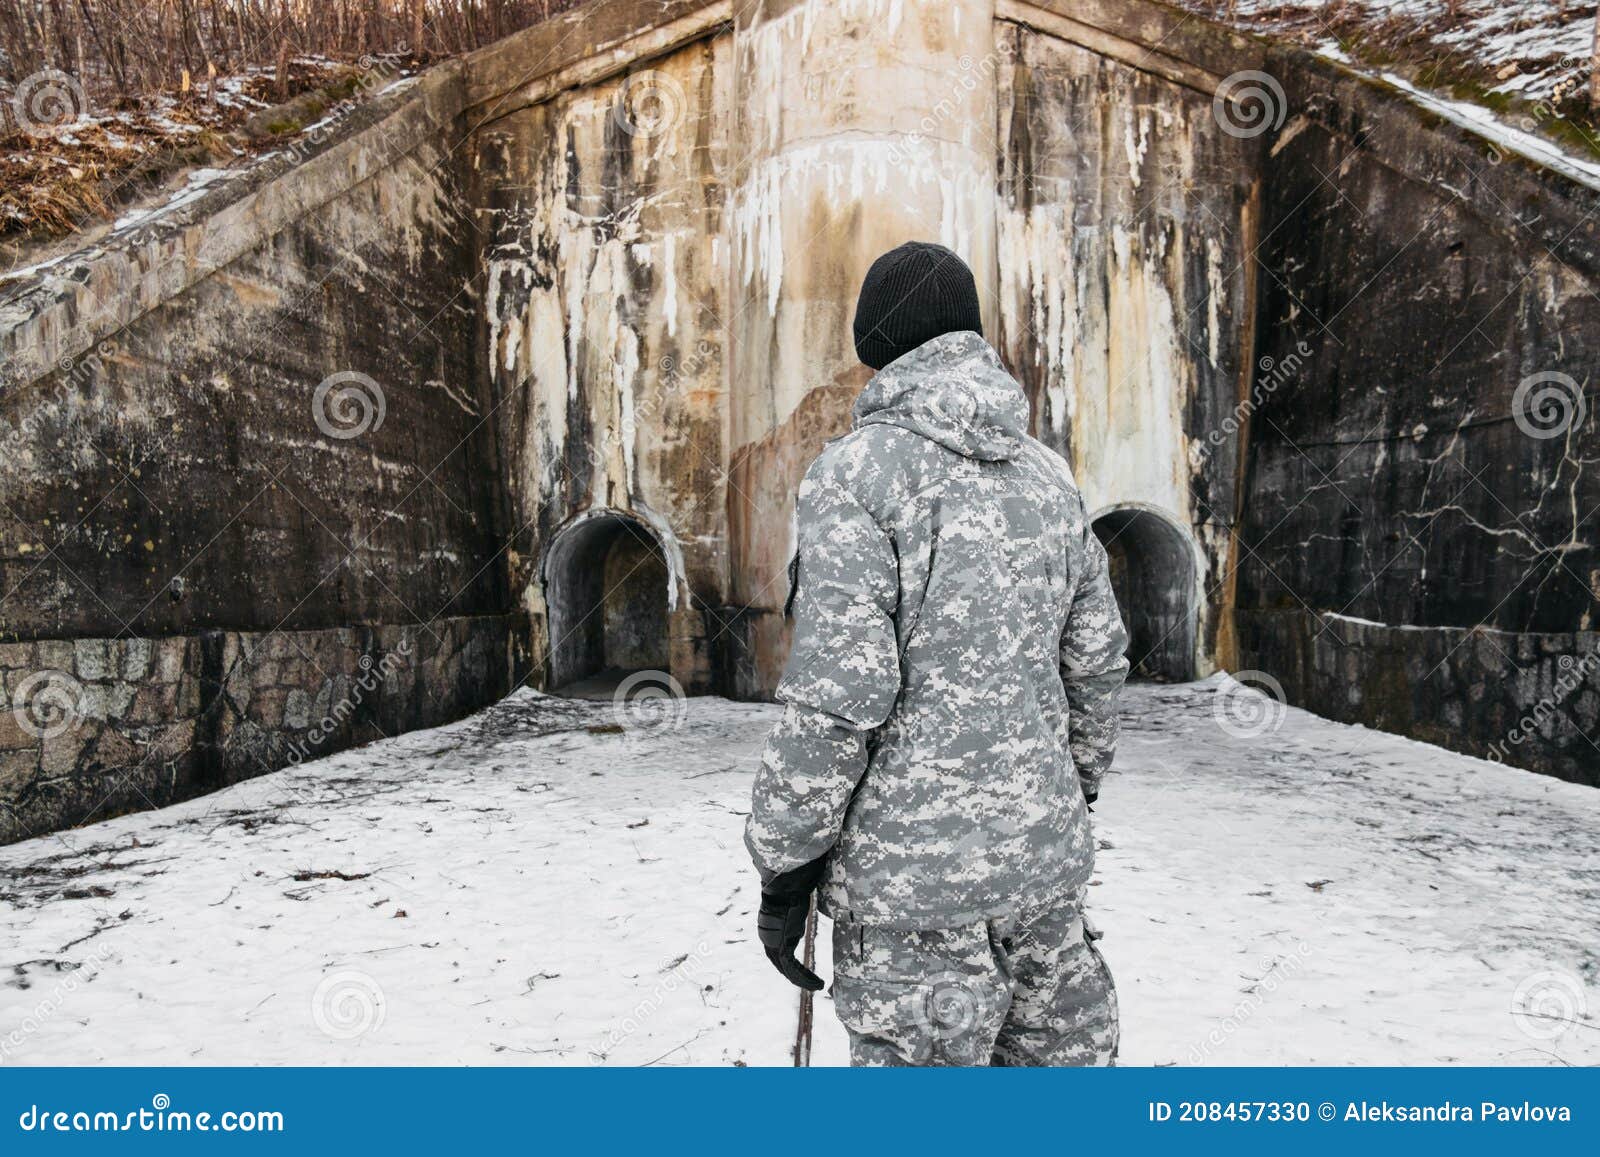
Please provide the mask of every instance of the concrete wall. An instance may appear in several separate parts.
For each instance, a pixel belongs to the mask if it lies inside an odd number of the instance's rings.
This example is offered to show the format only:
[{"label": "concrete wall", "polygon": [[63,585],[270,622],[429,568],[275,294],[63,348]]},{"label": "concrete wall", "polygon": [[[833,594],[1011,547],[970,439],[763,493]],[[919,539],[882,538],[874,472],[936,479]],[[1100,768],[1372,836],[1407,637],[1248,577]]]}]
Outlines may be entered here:
[{"label": "concrete wall", "polygon": [[735,36],[737,158],[732,175],[729,239],[734,261],[730,375],[730,590],[738,612],[727,632],[735,639],[733,683],[739,694],[765,694],[776,684],[789,643],[782,613],[793,546],[793,498],[804,471],[825,440],[848,430],[850,405],[870,374],[855,358],[851,330],[856,291],[874,257],[908,239],[938,240],[963,256],[974,269],[983,299],[994,300],[994,108],[993,0],[854,0],[838,3],[761,0],[739,6]]},{"label": "concrete wall", "polygon": [[[553,650],[606,561],[587,549],[624,525],[649,534],[666,566],[654,596],[623,581],[631,606],[653,597],[668,619],[666,667],[686,691],[770,694],[788,649],[784,602],[794,486],[823,440],[842,431],[866,372],[853,358],[848,327],[860,276],[876,253],[912,236],[944,240],[975,266],[990,335],[1029,391],[1036,433],[1068,457],[1124,568],[1181,576],[1194,623],[1175,668],[1264,670],[1294,703],[1594,783],[1600,659],[1595,659],[1595,422],[1587,368],[1600,249],[1594,188],[1510,154],[1327,62],[1276,49],[1143,0],[762,0],[653,0],[568,14],[376,99],[326,143],[82,254],[2,300],[0,681],[18,712],[0,714],[0,840],[183,796],[353,741],[459,715],[521,681],[547,686]],[[1588,408],[1555,438],[1526,434],[1526,381],[1564,374]],[[1233,79],[1261,70],[1284,89],[1280,119],[1241,122]]]},{"label": "concrete wall", "polygon": [[1600,192],[1529,164],[1441,120],[1416,113],[1408,99],[1286,55],[1272,70],[1284,79],[1292,115],[1277,138],[1266,183],[1258,332],[1261,357],[1284,360],[1298,347],[1312,351],[1262,399],[1254,423],[1238,597],[1242,662],[1277,675],[1294,701],[1324,714],[1408,734],[1578,781],[1600,785],[1599,546],[1595,540],[1600,442],[1592,377],[1600,334]]},{"label": "concrete wall", "polygon": [[[502,531],[497,450],[484,423],[490,399],[476,370],[471,255],[456,240],[468,228],[458,164],[449,147],[453,78],[444,73],[274,184],[265,175],[251,185],[257,241],[234,257],[205,246],[214,218],[165,217],[83,259],[80,270],[8,305],[77,354],[37,377],[14,372],[0,401],[0,585],[5,589],[0,654],[8,707],[0,733],[0,841],[172,800],[274,768],[305,751],[326,752],[400,729],[448,719],[493,700],[507,687],[508,586],[496,560]],[[261,225],[287,197],[296,211],[281,230]],[[236,216],[224,233],[232,241],[252,230]]]},{"label": "concrete wall", "polygon": [[[1211,94],[1141,69],[1023,23],[1007,23],[1000,34],[1000,346],[1031,395],[1036,435],[1069,459],[1092,514],[1141,509],[1176,525],[1198,558],[1194,581],[1180,596],[1194,606],[1196,619],[1188,674],[1209,674],[1227,650],[1227,576],[1234,562],[1232,534],[1238,508],[1239,431],[1225,424],[1251,361],[1251,252],[1256,242],[1260,142],[1228,134],[1213,113]],[[1018,14],[1050,28],[1046,14]],[[1132,562],[1176,574],[1150,558]]]},{"label": "concrete wall", "polygon": [[494,700],[534,667],[540,639],[527,617],[526,572],[518,555],[515,478],[538,467],[501,460],[521,434],[501,435],[505,394],[486,371],[485,274],[475,127],[622,69],[630,59],[695,39],[719,19],[714,3],[664,0],[567,15],[376,96],[330,131],[319,131],[236,175],[11,282],[0,300],[0,496],[6,516],[0,535],[0,842],[161,804],[381,735],[446,721]]},{"label": "concrete wall", "polygon": [[474,137],[475,216],[482,241],[482,337],[513,517],[511,583],[530,624],[530,657],[535,685],[544,685],[541,654],[548,649],[549,599],[564,597],[548,583],[545,561],[554,538],[576,518],[610,509],[631,516],[654,532],[669,562],[670,581],[660,593],[673,621],[672,675],[690,691],[709,690],[715,681],[710,648],[712,613],[726,602],[728,567],[725,511],[726,333],[729,258],[723,223],[731,86],[729,34],[712,35],[603,83],[581,87],[483,123]]}]

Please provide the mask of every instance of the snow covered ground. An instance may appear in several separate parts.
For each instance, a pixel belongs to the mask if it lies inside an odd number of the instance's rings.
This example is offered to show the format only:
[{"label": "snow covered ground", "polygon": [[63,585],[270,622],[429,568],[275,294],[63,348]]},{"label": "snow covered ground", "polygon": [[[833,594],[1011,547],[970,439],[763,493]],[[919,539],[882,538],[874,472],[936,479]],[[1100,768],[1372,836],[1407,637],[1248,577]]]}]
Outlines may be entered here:
[{"label": "snow covered ground", "polygon": [[[607,705],[520,694],[477,717],[282,771],[193,802],[0,849],[0,1063],[285,1063],[788,1064],[795,994],[770,968],[752,938],[756,887],[739,840],[755,758],[774,707],[697,698],[645,728]],[[1091,900],[1123,998],[1125,1063],[1597,1063],[1600,1053],[1600,793],[1258,701],[1239,701],[1232,684],[1129,688],[1124,745],[1096,816],[1101,855]],[[816,1064],[844,1060],[843,1030],[820,999]]]}]

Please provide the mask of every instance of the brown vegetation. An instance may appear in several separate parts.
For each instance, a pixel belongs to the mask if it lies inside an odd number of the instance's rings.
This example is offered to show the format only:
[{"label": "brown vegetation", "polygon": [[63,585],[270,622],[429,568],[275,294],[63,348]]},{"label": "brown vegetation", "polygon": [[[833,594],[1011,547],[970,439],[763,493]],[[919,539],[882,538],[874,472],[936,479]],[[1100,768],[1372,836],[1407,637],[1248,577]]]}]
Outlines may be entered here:
[{"label": "brown vegetation", "polygon": [[371,54],[451,55],[472,49],[577,5],[577,0],[24,0],[0,6],[0,79],[14,87],[39,70],[57,70],[77,77],[92,101],[203,87],[212,76],[240,72],[251,67],[279,67],[294,58],[314,54],[347,61]]},{"label": "brown vegetation", "polygon": [[0,6],[0,242],[7,252],[0,264],[26,262],[31,245],[98,223],[192,166],[231,164],[376,91],[372,78],[391,79],[413,73],[433,60],[466,51],[577,5],[581,0],[21,0]]}]

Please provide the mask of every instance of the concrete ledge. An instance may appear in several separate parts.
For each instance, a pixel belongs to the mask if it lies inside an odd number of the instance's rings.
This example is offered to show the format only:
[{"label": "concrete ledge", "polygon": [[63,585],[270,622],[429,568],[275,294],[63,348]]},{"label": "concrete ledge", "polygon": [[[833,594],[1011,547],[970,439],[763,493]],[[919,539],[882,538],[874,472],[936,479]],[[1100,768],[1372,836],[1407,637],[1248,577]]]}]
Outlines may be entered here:
[{"label": "concrete ledge", "polygon": [[599,0],[489,45],[468,58],[467,104],[473,129],[542,101],[566,89],[598,83],[623,72],[635,63],[665,54],[688,43],[732,26],[732,0],[654,0],[648,3]]},{"label": "concrete ledge", "polygon": [[1029,27],[1035,31],[1076,44],[1095,53],[1210,96],[1228,73],[1259,67],[1265,47],[1244,36],[1157,5],[1133,3],[1070,3],[1065,0],[997,0],[996,18]]},{"label": "concrete ledge", "polygon": [[[1600,268],[1600,190],[1506,144],[1475,128],[1454,122],[1391,83],[1305,50],[1242,32],[1151,0],[997,0],[997,16],[1212,96],[1223,79],[1239,71],[1262,70],[1276,79],[1286,92],[1287,120],[1278,134],[1265,134],[1262,141],[1273,151],[1311,123],[1350,141],[1350,147],[1409,179],[1458,196],[1490,227],[1505,232],[1526,227],[1561,259],[1595,274]],[[1546,212],[1553,197],[1562,211]]]},{"label": "concrete ledge", "polygon": [[1077,25],[1111,48],[1119,44],[1135,48],[1141,53],[1157,54],[1219,78],[1244,69],[1259,68],[1268,40],[1200,17],[1187,11],[1149,0],[998,0],[998,8],[1005,18],[1031,23],[1025,11],[1048,14],[1064,22],[1062,26]]},{"label": "concrete ledge", "polygon": [[1600,274],[1600,190],[1469,127],[1461,125],[1420,104],[1411,94],[1384,81],[1299,49],[1276,47],[1267,56],[1264,69],[1282,81],[1287,95],[1288,119],[1273,148],[1274,154],[1310,123],[1348,143],[1349,154],[1373,161],[1443,196],[1454,196],[1488,227],[1506,235],[1540,242],[1562,260],[1592,275]]},{"label": "concrete ledge", "polygon": [[1242,668],[1269,671],[1281,681],[1290,702],[1329,718],[1403,734],[1450,749],[1593,786],[1600,786],[1600,758],[1593,741],[1600,715],[1600,632],[1516,633],[1477,627],[1431,627],[1374,623],[1321,611],[1237,609]]}]

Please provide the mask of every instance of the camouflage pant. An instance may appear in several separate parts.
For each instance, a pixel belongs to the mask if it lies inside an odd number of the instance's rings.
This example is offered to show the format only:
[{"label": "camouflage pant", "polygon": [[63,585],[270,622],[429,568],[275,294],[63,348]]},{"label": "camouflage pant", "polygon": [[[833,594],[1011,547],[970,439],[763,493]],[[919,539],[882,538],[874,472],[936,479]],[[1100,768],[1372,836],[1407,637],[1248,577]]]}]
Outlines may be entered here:
[{"label": "camouflage pant", "polygon": [[1118,1003],[1109,967],[1086,934],[1079,896],[1073,896],[1040,909],[945,929],[908,931],[835,920],[833,1003],[850,1036],[852,1065],[931,1065],[1081,1066],[1113,1064],[1119,1039]]}]

